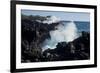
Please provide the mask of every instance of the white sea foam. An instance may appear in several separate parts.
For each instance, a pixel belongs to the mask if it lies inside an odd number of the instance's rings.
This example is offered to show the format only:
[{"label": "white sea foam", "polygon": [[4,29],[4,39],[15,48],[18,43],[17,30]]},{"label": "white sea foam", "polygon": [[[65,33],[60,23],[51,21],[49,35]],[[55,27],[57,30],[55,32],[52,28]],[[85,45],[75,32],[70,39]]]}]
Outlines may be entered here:
[{"label": "white sea foam", "polygon": [[47,20],[45,20],[41,23],[45,23],[50,24],[58,22],[60,19],[54,16],[49,16],[51,17],[47,17]]},{"label": "white sea foam", "polygon": [[46,39],[43,44],[42,49],[44,50],[49,48],[52,49],[56,48],[56,46],[58,43],[59,42],[68,42],[72,41],[77,38],[79,37],[78,28],[77,30],[76,24],[72,21],[68,23],[63,25],[64,24],[60,24],[54,28],[56,28],[56,30],[50,31],[50,36],[51,38],[50,39]]}]

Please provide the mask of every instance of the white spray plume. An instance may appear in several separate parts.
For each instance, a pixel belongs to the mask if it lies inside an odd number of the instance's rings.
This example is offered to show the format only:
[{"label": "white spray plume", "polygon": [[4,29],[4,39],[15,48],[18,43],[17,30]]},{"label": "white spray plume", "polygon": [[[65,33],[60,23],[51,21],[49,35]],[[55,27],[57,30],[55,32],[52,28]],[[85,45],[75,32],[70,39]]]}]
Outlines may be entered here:
[{"label": "white spray plume", "polygon": [[59,22],[60,19],[54,16],[49,16],[51,17],[47,17],[47,20],[44,20],[43,23],[51,24],[54,23]]},{"label": "white spray plume", "polygon": [[44,44],[42,48],[44,50],[49,49],[47,48],[53,49],[57,47],[55,46],[59,43],[57,42],[70,42],[79,37],[78,30],[74,22],[72,21],[68,23],[63,25],[61,24],[60,24],[54,28],[56,28],[58,30],[50,31],[50,36],[51,38],[50,39],[46,39],[43,44]]}]

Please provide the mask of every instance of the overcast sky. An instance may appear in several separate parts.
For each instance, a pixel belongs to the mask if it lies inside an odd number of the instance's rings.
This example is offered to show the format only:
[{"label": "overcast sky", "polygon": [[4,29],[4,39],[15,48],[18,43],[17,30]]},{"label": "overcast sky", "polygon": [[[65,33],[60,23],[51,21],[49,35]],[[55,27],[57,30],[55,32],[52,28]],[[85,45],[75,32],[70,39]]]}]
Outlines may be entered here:
[{"label": "overcast sky", "polygon": [[22,10],[21,13],[27,15],[34,15],[47,16],[56,16],[58,18],[62,20],[75,21],[90,21],[90,13],[86,13],[85,11],[85,13],[81,12],[64,12],[58,11],[60,12],[56,11],[44,11],[30,10]]}]

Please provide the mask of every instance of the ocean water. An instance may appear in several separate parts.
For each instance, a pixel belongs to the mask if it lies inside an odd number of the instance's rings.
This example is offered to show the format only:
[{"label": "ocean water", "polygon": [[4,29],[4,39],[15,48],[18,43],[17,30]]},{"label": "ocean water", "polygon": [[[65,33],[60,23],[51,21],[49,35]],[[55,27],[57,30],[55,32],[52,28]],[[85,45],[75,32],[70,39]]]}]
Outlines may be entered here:
[{"label": "ocean water", "polygon": [[[78,32],[84,31],[89,32],[90,32],[90,22],[83,21],[85,22],[81,21],[74,21],[74,23],[75,23],[78,30]],[[71,21],[61,21],[62,24],[66,24],[70,22]]]}]

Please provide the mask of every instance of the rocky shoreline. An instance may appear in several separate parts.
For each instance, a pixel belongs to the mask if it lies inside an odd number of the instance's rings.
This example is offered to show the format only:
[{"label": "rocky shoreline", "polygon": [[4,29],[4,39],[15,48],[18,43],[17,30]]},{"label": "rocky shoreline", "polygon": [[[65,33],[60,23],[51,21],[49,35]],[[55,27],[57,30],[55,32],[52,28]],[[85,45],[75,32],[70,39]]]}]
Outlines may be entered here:
[{"label": "rocky shoreline", "polygon": [[56,48],[52,49],[49,48],[44,51],[42,51],[41,45],[46,38],[50,38],[49,31],[54,30],[56,29],[54,27],[60,24],[58,23],[53,23],[49,25],[45,23],[41,23],[37,21],[34,21],[26,19],[22,19],[21,22],[22,20],[21,30],[22,28],[21,35],[21,61],[22,63],[33,62],[41,62],[56,61],[61,61],[76,60],[85,60],[90,58],[90,33],[88,32],[83,31],[81,32],[81,36],[76,39],[72,40],[74,41],[68,42],[67,43],[63,41],[64,42],[59,42],[56,46]]}]

